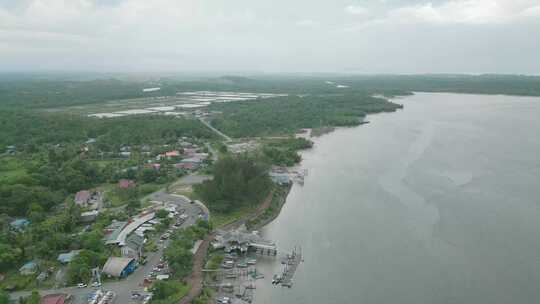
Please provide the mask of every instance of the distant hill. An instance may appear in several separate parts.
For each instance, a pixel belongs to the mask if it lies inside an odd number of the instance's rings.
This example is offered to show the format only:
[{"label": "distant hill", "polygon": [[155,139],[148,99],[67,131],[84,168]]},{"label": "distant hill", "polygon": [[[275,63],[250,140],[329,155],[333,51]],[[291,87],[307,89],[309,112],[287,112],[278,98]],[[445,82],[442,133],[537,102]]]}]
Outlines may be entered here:
[{"label": "distant hill", "polygon": [[257,80],[245,77],[239,76],[226,75],[215,79],[214,81],[219,83],[235,85],[253,83],[257,82]]}]

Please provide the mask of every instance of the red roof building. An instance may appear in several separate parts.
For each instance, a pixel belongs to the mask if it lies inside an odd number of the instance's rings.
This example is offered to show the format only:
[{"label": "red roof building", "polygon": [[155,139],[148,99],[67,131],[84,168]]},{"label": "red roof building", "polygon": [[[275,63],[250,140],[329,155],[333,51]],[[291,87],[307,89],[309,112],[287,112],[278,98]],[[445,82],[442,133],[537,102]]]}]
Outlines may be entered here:
[{"label": "red roof building", "polygon": [[63,304],[68,303],[69,298],[67,294],[49,294],[51,295],[46,295],[41,298],[40,303],[41,304]]},{"label": "red roof building", "polygon": [[197,153],[198,149],[194,148],[184,148],[183,152],[184,152],[183,154],[187,156],[191,156]]},{"label": "red roof building", "polygon": [[165,153],[165,156],[168,157],[176,157],[180,156],[180,152],[176,150],[172,151],[170,151]]},{"label": "red roof building", "polygon": [[136,184],[135,183],[133,180],[121,179],[120,181],[119,179],[118,186],[119,188],[126,189],[130,188],[135,187]]},{"label": "red roof building", "polygon": [[87,204],[90,199],[91,195],[90,191],[86,190],[83,190],[76,193],[75,198],[74,200],[77,205],[83,205]]}]

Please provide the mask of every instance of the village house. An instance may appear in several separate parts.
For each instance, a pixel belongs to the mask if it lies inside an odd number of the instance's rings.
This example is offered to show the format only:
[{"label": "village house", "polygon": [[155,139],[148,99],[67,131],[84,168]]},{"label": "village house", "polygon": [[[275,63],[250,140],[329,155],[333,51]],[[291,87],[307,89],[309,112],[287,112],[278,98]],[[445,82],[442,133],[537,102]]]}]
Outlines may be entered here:
[{"label": "village house", "polygon": [[99,215],[99,211],[97,210],[91,210],[93,211],[82,212],[80,216],[79,221],[82,223],[89,223],[95,221],[98,215]]},{"label": "village house", "polygon": [[120,152],[119,154],[121,157],[128,158],[131,156],[131,152],[127,151],[123,152]]},{"label": "village house", "polygon": [[190,157],[198,152],[198,149],[196,148],[184,148],[183,151],[183,155],[186,156]]},{"label": "village house", "polygon": [[73,250],[67,253],[63,253],[58,255],[57,260],[61,263],[66,264],[70,263],[73,259],[73,258],[79,254],[81,250]]},{"label": "village house", "polygon": [[90,200],[91,194],[89,190],[81,190],[75,194],[74,203],[80,206],[86,206]]},{"label": "village house", "polygon": [[26,263],[19,269],[19,273],[22,275],[31,275],[36,274],[38,270],[38,266],[36,262],[34,261],[30,261]]},{"label": "village house", "polygon": [[81,190],[75,194],[74,201],[76,205],[83,207],[89,207],[93,209],[98,209],[103,200],[103,193],[98,191],[92,190]]},{"label": "village house", "polygon": [[134,258],[126,257],[109,257],[102,269],[103,273],[110,277],[122,278],[126,277],[134,271],[136,267],[136,262]]},{"label": "village house", "polygon": [[126,179],[120,179],[118,183],[118,187],[122,189],[127,189],[135,187],[136,185],[135,181]]},{"label": "village house", "polygon": [[155,169],[153,170],[159,171],[161,168],[161,164],[157,163],[150,163],[143,166],[146,168]]},{"label": "village house", "polygon": [[12,155],[16,153],[16,147],[15,145],[11,145],[6,147],[6,151],[5,153]]},{"label": "village house", "polygon": [[104,238],[105,244],[116,244],[116,240],[118,236],[124,228],[126,226],[127,226],[128,222],[124,221],[118,221],[114,220],[111,224],[104,228]]},{"label": "village house", "polygon": [[24,218],[18,218],[20,219],[16,219],[11,222],[10,223],[10,228],[15,231],[23,231],[30,223],[30,221],[28,219]]},{"label": "village house", "polygon": [[126,239],[126,243],[125,245],[121,247],[121,252],[123,257],[128,257],[133,258],[137,260],[140,260],[143,254],[142,254],[144,243],[144,237],[141,236],[135,233],[131,233]]},{"label": "village house", "polygon": [[180,140],[179,143],[179,145],[185,149],[187,148],[191,148],[196,147],[195,145],[191,143],[186,141]]},{"label": "village house", "polygon": [[277,248],[275,244],[267,240],[262,239],[256,232],[244,232],[236,230],[237,231],[218,231],[214,241],[212,243],[213,249],[223,249],[226,253],[234,252],[238,252],[242,254],[252,251],[259,252],[263,254],[273,255],[277,255]]},{"label": "village house", "polygon": [[72,299],[71,295],[60,293],[58,294],[50,294],[43,296],[40,300],[40,304],[67,304],[72,303]]},{"label": "village house", "polygon": [[175,150],[174,151],[170,151],[165,153],[165,155],[167,158],[178,157],[181,155],[179,151]]},{"label": "village house", "polygon": [[285,173],[280,173],[270,172],[269,175],[272,181],[277,184],[280,185],[286,185],[291,183],[291,180],[289,174]]}]

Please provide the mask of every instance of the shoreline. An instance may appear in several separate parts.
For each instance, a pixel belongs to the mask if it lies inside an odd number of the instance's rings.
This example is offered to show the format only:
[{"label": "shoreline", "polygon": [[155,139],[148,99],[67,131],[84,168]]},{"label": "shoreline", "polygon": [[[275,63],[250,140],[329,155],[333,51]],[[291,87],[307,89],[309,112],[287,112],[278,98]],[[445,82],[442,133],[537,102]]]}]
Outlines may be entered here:
[{"label": "shoreline", "polygon": [[[256,230],[261,228],[271,223],[280,215],[281,211],[287,200],[287,198],[292,188],[294,183],[291,182],[288,186],[277,186],[281,188],[274,192],[272,197],[272,201],[268,207],[264,212],[257,217],[251,220],[246,223],[248,230]],[[275,199],[279,200],[277,203],[277,209],[271,212],[268,217],[260,220],[259,218],[264,215],[272,207],[272,203]],[[254,221],[256,223],[250,223]]]},{"label": "shoreline", "polygon": [[[191,287],[188,293],[179,303],[186,304],[196,299],[203,294],[204,288],[204,276],[202,272],[208,253],[209,245],[215,236],[215,232],[215,229],[232,230],[244,225],[249,230],[257,230],[266,226],[271,223],[280,215],[283,208],[286,203],[288,196],[294,185],[293,180],[286,186],[281,186],[277,185],[270,192],[268,196],[260,205],[256,210],[238,219],[214,229],[205,239],[195,254],[195,256],[199,256],[198,261],[194,261],[193,270],[191,274],[187,280],[191,282]],[[323,136],[334,132],[343,127],[322,127],[319,134],[310,134],[309,140]],[[370,113],[361,118],[358,125],[351,126],[346,128],[355,128],[369,123],[366,119],[368,115],[379,114],[378,113]],[[278,200],[274,210],[263,219],[259,219],[273,206],[274,199]],[[403,109],[403,104],[396,104],[400,106],[390,112],[392,112]],[[301,166],[302,160],[300,162],[290,167]],[[392,102],[390,98],[384,98],[388,101]],[[381,113],[386,113],[389,111],[382,111]]]}]

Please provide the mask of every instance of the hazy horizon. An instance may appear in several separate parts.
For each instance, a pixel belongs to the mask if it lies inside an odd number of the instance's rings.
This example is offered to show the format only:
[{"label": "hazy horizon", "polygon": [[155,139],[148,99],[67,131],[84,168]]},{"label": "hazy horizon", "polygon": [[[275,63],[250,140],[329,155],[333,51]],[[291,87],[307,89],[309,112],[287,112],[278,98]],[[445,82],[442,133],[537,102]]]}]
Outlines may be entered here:
[{"label": "hazy horizon", "polygon": [[258,2],[244,0],[226,1],[188,0],[184,1],[162,0],[151,1],[143,0],[0,0],[0,71],[9,72],[57,71],[70,72],[109,72],[192,73],[279,74],[283,73],[316,74],[324,73],[369,75],[380,74],[540,74],[540,63],[537,59],[540,47],[540,20],[540,0],[439,0],[427,1],[383,0],[287,1],[281,0]]}]

